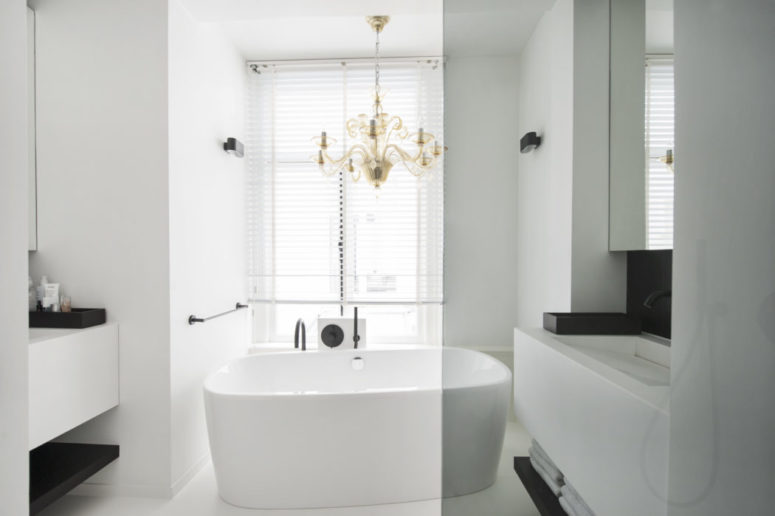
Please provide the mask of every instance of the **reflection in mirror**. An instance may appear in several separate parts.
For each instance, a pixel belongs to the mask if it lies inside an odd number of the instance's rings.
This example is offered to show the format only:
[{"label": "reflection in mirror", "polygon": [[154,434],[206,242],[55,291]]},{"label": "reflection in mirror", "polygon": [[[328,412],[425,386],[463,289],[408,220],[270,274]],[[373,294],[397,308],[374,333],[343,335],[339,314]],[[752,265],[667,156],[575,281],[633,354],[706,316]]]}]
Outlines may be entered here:
[{"label": "reflection in mirror", "polygon": [[611,3],[611,21],[610,188],[609,249],[616,250],[671,249],[673,240],[674,127],[673,0],[616,0]]}]

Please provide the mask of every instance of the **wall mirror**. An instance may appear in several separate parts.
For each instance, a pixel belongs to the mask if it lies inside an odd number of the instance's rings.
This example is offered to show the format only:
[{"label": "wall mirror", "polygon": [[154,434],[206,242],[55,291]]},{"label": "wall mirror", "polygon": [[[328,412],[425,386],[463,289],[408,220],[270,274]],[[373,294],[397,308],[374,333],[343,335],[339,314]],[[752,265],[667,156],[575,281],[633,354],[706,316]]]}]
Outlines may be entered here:
[{"label": "wall mirror", "polygon": [[609,250],[636,250],[673,249],[673,186],[676,167],[674,163],[674,90],[673,39],[673,0],[613,0],[611,4],[610,47],[610,177]]}]

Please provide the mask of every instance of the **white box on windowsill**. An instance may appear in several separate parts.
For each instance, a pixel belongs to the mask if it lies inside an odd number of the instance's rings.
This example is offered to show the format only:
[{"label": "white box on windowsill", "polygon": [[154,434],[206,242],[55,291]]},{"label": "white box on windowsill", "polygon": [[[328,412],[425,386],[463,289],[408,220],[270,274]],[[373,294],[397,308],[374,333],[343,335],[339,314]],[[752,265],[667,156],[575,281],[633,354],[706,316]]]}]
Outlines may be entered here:
[{"label": "white box on windowsill", "polygon": [[[325,318],[318,318],[317,327],[317,341],[319,350],[330,350],[355,349],[354,336],[354,318],[350,317],[327,317]],[[358,318],[358,325],[357,330],[359,338],[358,343],[358,349],[365,348],[367,342],[366,335],[366,320],[362,318]]]}]

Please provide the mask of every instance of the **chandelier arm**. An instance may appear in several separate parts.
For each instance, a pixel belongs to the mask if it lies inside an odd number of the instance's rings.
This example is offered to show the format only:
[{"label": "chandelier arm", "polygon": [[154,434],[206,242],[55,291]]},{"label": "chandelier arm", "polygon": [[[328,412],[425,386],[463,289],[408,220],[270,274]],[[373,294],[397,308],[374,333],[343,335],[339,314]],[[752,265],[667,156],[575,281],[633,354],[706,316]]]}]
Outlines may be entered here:
[{"label": "chandelier arm", "polygon": [[364,145],[360,143],[356,143],[347,152],[346,156],[351,157],[353,154],[358,153],[361,155],[362,161],[364,163],[370,161],[370,154],[368,149]]},{"label": "chandelier arm", "polygon": [[331,158],[327,153],[328,152],[323,152],[323,156],[326,164],[330,166],[326,168],[323,166],[320,167],[323,172],[325,176],[331,176],[336,174],[340,172],[347,164],[348,160],[353,153],[354,149],[350,148],[341,158],[335,159]]},{"label": "chandelier arm", "polygon": [[325,176],[329,177],[338,174],[344,167],[344,163],[340,163],[340,164],[333,165],[328,167],[329,168],[321,167],[322,172]]},{"label": "chandelier arm", "polygon": [[391,150],[395,151],[399,155],[401,162],[410,162],[415,163],[422,155],[422,147],[419,148],[417,154],[413,156],[399,146],[395,144],[388,144],[386,147],[384,156],[388,157],[388,151]]},{"label": "chandelier arm", "polygon": [[332,158],[327,152],[323,151],[323,157],[326,162],[338,167],[343,164],[357,152],[360,153],[362,158],[367,159],[368,157],[368,153],[365,148],[362,144],[356,144],[351,147],[339,158]]},{"label": "chandelier arm", "polygon": [[[401,118],[397,115],[392,117],[389,121],[387,126],[388,128],[386,132],[385,138],[385,142],[389,142],[393,132],[401,130],[403,126],[403,122]],[[405,138],[405,134],[402,138],[400,132],[398,135],[401,139]]]},{"label": "chandelier arm", "polygon": [[432,158],[434,159],[425,166],[417,162],[413,162],[410,164],[405,163],[408,171],[415,176],[419,177],[435,166],[437,162],[436,158]]},{"label": "chandelier arm", "polygon": [[355,138],[358,136],[360,124],[358,119],[348,119],[346,123],[346,128],[347,132],[350,137]]}]

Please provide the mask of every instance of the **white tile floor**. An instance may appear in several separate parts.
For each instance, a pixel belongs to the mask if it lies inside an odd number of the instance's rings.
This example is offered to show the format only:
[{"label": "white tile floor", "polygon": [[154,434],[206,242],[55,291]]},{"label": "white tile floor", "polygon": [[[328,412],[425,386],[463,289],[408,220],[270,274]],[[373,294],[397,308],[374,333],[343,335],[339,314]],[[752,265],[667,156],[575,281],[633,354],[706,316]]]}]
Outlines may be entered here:
[{"label": "white tile floor", "polygon": [[167,500],[119,497],[93,497],[68,495],[41,512],[39,516],[473,516],[538,516],[538,512],[529,498],[513,469],[513,455],[526,455],[529,444],[529,436],[518,423],[509,422],[497,482],[488,489],[469,495],[449,499],[389,505],[332,509],[269,511],[241,509],[227,504],[218,497],[212,466],[205,467],[174,499]]}]

